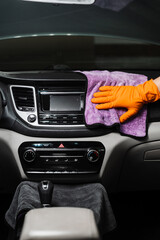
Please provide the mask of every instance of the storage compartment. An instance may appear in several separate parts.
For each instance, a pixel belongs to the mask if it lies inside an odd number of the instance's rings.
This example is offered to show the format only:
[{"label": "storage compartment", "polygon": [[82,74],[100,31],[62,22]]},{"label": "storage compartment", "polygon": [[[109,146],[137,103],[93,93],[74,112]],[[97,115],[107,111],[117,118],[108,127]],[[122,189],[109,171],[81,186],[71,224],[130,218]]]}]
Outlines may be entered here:
[{"label": "storage compartment", "polygon": [[155,142],[151,142],[140,144],[130,149],[127,153],[124,160],[124,164],[121,172],[120,179],[118,186],[118,190],[120,191],[145,190],[160,190],[160,141],[153,141]]}]

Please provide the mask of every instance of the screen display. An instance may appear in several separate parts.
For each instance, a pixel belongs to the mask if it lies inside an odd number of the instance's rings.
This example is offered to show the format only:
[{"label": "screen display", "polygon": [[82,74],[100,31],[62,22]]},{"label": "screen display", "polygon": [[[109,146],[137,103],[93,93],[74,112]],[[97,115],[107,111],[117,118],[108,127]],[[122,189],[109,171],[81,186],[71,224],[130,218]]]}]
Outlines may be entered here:
[{"label": "screen display", "polygon": [[59,94],[57,95],[50,95],[50,111],[80,111],[81,109],[81,99],[80,95],[76,94],[71,95],[63,94],[64,95]]}]

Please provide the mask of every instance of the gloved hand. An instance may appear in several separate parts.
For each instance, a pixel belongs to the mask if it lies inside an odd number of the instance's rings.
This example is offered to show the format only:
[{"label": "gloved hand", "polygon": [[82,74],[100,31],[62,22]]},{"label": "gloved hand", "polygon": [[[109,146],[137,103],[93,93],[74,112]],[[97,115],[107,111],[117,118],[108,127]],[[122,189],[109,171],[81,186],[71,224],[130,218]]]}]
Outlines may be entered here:
[{"label": "gloved hand", "polygon": [[144,83],[137,86],[103,86],[99,88],[100,92],[94,93],[94,97],[91,101],[93,102],[91,103],[102,103],[96,106],[97,109],[101,109],[120,108],[125,108],[129,109],[120,117],[120,122],[122,123],[132,116],[136,114],[143,106],[145,104],[156,101],[160,98],[160,93],[157,86],[153,81],[152,79]]}]

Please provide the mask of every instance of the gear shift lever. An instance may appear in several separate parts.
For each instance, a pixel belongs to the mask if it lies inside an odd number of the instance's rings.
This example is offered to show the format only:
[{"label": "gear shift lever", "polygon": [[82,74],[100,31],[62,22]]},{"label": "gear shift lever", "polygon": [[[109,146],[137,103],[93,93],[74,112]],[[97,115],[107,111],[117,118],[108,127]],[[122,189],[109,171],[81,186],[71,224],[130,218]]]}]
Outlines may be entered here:
[{"label": "gear shift lever", "polygon": [[38,186],[39,193],[42,206],[45,207],[50,207],[51,203],[52,194],[53,190],[53,184],[50,182],[52,181],[44,180],[40,182]]}]

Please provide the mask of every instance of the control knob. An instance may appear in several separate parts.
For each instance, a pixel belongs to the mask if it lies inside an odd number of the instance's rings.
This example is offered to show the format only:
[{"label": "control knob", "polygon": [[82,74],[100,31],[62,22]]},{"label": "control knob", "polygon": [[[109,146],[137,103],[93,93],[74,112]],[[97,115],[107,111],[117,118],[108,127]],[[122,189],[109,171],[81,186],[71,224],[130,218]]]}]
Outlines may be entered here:
[{"label": "control knob", "polygon": [[28,122],[32,123],[36,121],[36,115],[34,114],[30,114],[27,119],[28,121]]},{"label": "control knob", "polygon": [[34,149],[31,148],[26,150],[25,151],[23,155],[23,159],[27,162],[33,162],[35,160],[36,154]]},{"label": "control knob", "polygon": [[97,162],[99,158],[99,152],[98,151],[93,149],[89,149],[88,153],[87,154],[87,159],[91,162]]}]

